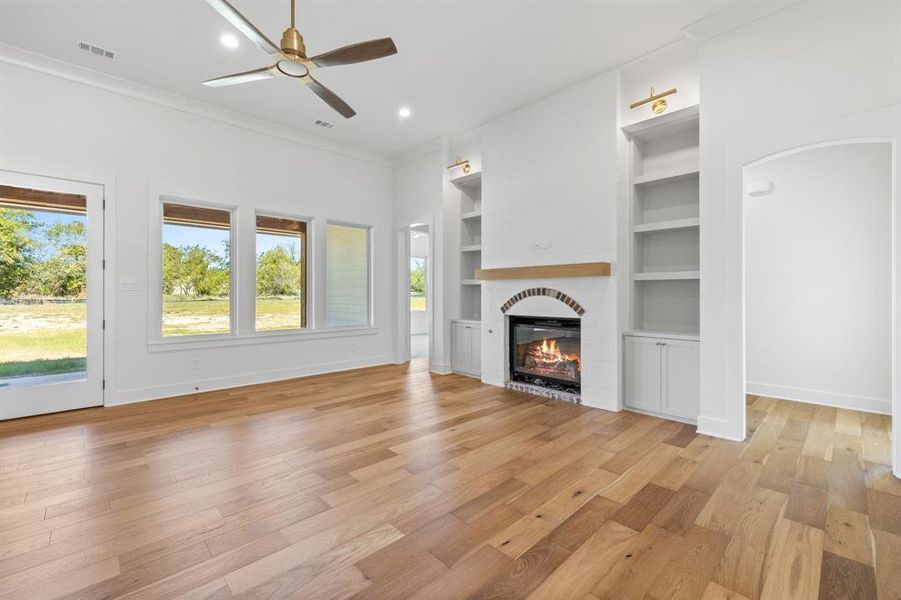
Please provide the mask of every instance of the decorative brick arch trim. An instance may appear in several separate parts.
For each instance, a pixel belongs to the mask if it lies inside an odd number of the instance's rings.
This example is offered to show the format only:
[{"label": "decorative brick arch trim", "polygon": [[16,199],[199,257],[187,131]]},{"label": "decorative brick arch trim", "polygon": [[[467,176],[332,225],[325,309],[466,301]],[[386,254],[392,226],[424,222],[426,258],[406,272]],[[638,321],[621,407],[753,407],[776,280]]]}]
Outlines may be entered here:
[{"label": "decorative brick arch trim", "polygon": [[582,306],[571,297],[566,294],[554,289],[542,287],[535,287],[526,289],[518,293],[509,299],[501,308],[502,313],[506,313],[514,304],[527,297],[536,296],[546,296],[559,300],[574,310],[580,317],[584,314],[585,310]]}]

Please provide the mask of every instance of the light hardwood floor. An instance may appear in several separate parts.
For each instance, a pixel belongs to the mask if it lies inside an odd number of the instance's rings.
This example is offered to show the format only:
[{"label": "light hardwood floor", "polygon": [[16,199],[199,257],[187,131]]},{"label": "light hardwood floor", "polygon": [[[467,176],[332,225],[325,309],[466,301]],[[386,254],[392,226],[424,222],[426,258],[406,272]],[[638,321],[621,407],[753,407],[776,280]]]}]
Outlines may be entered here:
[{"label": "light hardwood floor", "polygon": [[897,600],[901,597],[901,484],[889,474],[889,418],[756,397],[747,399],[751,434],[743,445],[696,435],[692,427],[626,412],[614,413],[533,398],[458,376],[435,376],[416,366],[388,366],[114,408],[88,410],[0,423],[0,598],[364,598],[436,600],[461,598],[622,599],[752,599],[829,598]]}]

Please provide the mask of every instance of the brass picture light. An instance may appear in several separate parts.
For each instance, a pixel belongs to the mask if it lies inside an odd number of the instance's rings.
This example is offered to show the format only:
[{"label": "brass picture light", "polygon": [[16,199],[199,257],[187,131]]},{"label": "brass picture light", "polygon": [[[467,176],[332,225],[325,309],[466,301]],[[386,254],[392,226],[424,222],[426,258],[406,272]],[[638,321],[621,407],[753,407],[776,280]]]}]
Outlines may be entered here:
[{"label": "brass picture light", "polygon": [[453,164],[447,167],[447,170],[451,170],[462,166],[462,173],[467,174],[470,172],[471,168],[470,162],[468,160],[457,157],[457,161]]},{"label": "brass picture light", "polygon": [[659,114],[663,112],[667,109],[667,102],[664,97],[677,93],[677,88],[672,88],[668,90],[658,93],[655,91],[654,87],[650,87],[650,96],[629,105],[631,110],[649,103],[651,103],[651,109],[655,114]]}]

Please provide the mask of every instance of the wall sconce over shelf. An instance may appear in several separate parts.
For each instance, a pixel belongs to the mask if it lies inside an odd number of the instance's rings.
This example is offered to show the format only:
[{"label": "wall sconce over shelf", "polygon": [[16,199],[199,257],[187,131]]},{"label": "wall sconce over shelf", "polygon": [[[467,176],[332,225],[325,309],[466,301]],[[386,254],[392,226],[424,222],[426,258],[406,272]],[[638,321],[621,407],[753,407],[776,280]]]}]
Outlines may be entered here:
[{"label": "wall sconce over shelf", "polygon": [[651,87],[649,97],[643,99],[630,104],[630,109],[634,109],[649,103],[651,103],[651,110],[656,114],[663,113],[667,108],[667,102],[664,97],[677,93],[677,88],[672,88],[668,90],[658,93],[655,91],[654,87]]},{"label": "wall sconce over shelf", "polygon": [[447,167],[449,171],[457,168],[461,168],[463,174],[468,174],[471,170],[471,166],[469,160],[463,159],[457,156],[457,161],[453,164]]}]

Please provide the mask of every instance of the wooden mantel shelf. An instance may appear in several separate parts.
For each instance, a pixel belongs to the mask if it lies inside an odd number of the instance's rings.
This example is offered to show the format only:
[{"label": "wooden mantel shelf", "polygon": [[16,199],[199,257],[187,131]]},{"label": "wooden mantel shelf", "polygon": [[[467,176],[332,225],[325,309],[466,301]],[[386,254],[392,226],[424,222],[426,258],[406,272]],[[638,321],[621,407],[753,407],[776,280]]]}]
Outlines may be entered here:
[{"label": "wooden mantel shelf", "polygon": [[481,280],[505,280],[539,278],[560,278],[606,276],[611,276],[611,264],[607,262],[591,262],[586,263],[543,265],[503,268],[481,269],[476,270],[475,278]]}]

